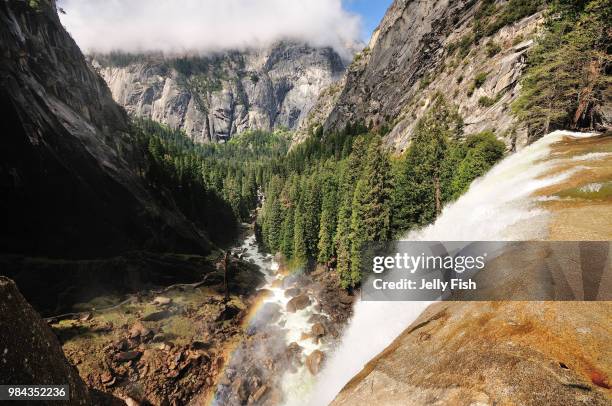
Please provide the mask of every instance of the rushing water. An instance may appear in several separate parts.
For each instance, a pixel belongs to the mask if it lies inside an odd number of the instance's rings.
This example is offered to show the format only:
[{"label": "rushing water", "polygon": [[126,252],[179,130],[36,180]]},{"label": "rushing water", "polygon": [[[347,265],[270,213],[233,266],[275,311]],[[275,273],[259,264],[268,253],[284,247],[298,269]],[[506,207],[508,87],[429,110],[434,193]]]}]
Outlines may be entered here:
[{"label": "rushing water", "polygon": [[[407,234],[405,240],[444,241],[530,240],[546,238],[548,213],[538,206],[538,198],[534,197],[534,193],[548,186],[564,181],[574,174],[579,168],[558,171],[554,170],[574,158],[551,158],[552,145],[566,137],[583,137],[592,135],[559,131],[552,133],[533,144],[503,160],[484,176],[473,183],[467,193],[444,209],[441,215],[435,223],[423,229]],[[320,375],[316,386],[312,393],[309,405],[316,406],[328,404],[349,380],[362,369],[367,362],[382,351],[402,332],[407,328],[430,303],[426,302],[367,302],[359,301],[356,305],[353,318],[343,337],[340,345]],[[602,157],[593,155],[588,157],[584,156],[583,160],[598,159]]]},{"label": "rushing water", "polygon": [[[287,311],[287,304],[291,298],[285,295],[286,290],[292,285],[283,282],[285,275],[279,274],[279,265],[270,254],[264,254],[259,251],[255,236],[251,234],[243,242],[238,251],[244,253],[245,259],[251,261],[260,267],[261,271],[265,274],[266,284],[261,288],[268,293],[252,313],[248,321],[247,331],[260,330],[275,328],[280,332],[281,341],[267,341],[263,344],[267,346],[274,345],[279,347],[277,353],[281,354],[289,344],[296,343],[302,348],[301,359],[301,366],[294,370],[283,371],[279,380],[282,384],[280,389],[283,399],[282,405],[289,406],[296,406],[303,405],[307,396],[311,393],[315,380],[313,376],[306,367],[306,357],[314,351],[319,350],[324,352],[328,350],[328,341],[322,340],[315,341],[309,336],[313,323],[309,322],[312,315],[326,315],[318,310],[317,298],[309,293],[311,304],[305,308],[292,313]],[[246,355],[237,350],[231,356],[226,370],[248,370],[244,363],[255,362],[259,359],[251,354]],[[262,325],[262,320],[266,315],[266,305],[271,305],[280,309],[280,317],[270,325]],[[220,386],[213,404],[221,406],[232,402],[227,400],[223,393],[223,387]]]}]

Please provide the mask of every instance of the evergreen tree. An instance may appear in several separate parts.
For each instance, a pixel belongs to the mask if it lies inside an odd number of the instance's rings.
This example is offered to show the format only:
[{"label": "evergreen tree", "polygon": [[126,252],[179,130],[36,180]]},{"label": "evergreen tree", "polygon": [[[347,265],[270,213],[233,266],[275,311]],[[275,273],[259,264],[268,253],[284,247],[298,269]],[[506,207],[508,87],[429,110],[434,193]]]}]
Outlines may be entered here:
[{"label": "evergreen tree", "polygon": [[321,209],[321,214],[318,241],[318,255],[317,259],[319,263],[325,263],[331,259],[335,254],[334,245],[334,236],[336,229],[336,219],[338,207],[337,194],[337,184],[332,173],[328,173],[324,181],[323,188],[323,197]]},{"label": "evergreen tree", "polygon": [[462,121],[455,107],[449,105],[441,95],[437,95],[428,111],[417,123],[414,137],[405,157],[399,165],[398,174],[394,196],[394,224],[393,228],[396,233],[409,229],[414,226],[427,224],[434,220],[441,210],[442,204],[442,182],[444,162],[447,157],[449,141],[456,139],[462,132]]},{"label": "evergreen tree", "polygon": [[342,287],[346,289],[353,285],[351,274],[351,264],[350,264],[351,248],[350,233],[351,227],[350,208],[345,199],[339,210],[338,216],[337,231],[335,236],[335,240],[337,256],[337,270]]},{"label": "evergreen tree", "polygon": [[528,56],[528,66],[523,78],[520,96],[512,106],[517,116],[527,124],[531,137],[538,137],[554,129],[567,127],[574,128],[581,127],[594,128],[598,106],[603,104],[606,90],[609,89],[609,77],[607,73],[612,59],[609,52],[611,30],[612,8],[608,0],[558,0],[553,2],[548,14],[545,34],[539,38],[537,44]]},{"label": "evergreen tree", "polygon": [[303,208],[303,215],[304,239],[306,246],[308,259],[316,259],[318,254],[318,241],[320,221],[321,205],[321,190],[318,181],[318,173],[314,172],[311,176],[305,179],[306,185]]},{"label": "evergreen tree", "polygon": [[350,273],[351,287],[356,285],[361,281],[362,251],[365,242],[382,241],[387,241],[390,235],[391,205],[390,165],[387,157],[383,150],[382,142],[378,137],[373,139],[369,146],[364,169],[359,180],[353,197],[351,215],[351,229],[350,238],[351,242]]},{"label": "evergreen tree", "polygon": [[304,203],[305,198],[303,196],[299,201],[298,205],[295,211],[294,224],[293,258],[295,260],[300,264],[306,264],[308,259],[308,251],[305,233]]},{"label": "evergreen tree", "polygon": [[487,131],[467,137],[464,146],[454,148],[460,149],[466,154],[460,162],[452,162],[452,165],[447,164],[447,173],[453,177],[448,188],[449,192],[448,194],[451,199],[455,199],[465,192],[471,183],[477,178],[488,171],[497,162],[504,156],[505,147],[504,143],[496,139],[495,135],[491,131]]},{"label": "evergreen tree", "polygon": [[283,212],[279,196],[282,189],[282,181],[280,177],[276,176],[272,178],[272,179],[268,188],[268,196],[269,202],[267,202],[265,217],[262,228],[262,232],[266,238],[266,244],[272,252],[276,252],[279,250],[282,236],[281,235],[281,230],[283,218]]}]

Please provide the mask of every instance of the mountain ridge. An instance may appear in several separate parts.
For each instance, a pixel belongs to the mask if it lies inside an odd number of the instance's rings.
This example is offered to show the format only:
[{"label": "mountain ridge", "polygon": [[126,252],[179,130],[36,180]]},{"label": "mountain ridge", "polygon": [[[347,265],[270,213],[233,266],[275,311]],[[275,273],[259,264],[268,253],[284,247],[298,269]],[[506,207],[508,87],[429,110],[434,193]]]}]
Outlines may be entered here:
[{"label": "mountain ridge", "polygon": [[[208,55],[178,55],[166,57],[162,54],[146,54],[134,55],[117,53],[108,55],[92,54],[88,58],[108,84],[114,97],[130,114],[155,120],[176,129],[183,129],[195,142],[227,141],[231,136],[249,130],[295,129],[300,125],[321,90],[340,78],[346,63],[332,48],[317,48],[291,41],[281,41],[267,48],[224,52]],[[120,63],[122,55],[126,62]]]}]

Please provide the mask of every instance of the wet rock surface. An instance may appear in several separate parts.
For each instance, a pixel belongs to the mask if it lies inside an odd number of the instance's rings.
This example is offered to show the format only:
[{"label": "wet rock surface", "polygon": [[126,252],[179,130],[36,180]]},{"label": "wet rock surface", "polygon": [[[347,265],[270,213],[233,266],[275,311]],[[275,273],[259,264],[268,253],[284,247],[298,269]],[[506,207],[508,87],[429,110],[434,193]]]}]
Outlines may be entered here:
[{"label": "wet rock surface", "polygon": [[299,310],[301,310],[309,306],[311,303],[310,297],[306,294],[302,294],[300,295],[295,297],[290,300],[287,304],[287,311],[293,313]]},{"label": "wet rock surface", "polygon": [[429,405],[434,398],[440,404],[457,404],[586,405],[609,405],[612,400],[610,374],[612,370],[609,341],[612,304],[608,302],[447,302],[432,305],[384,351],[371,361],[344,388],[331,405],[367,404],[376,399],[377,404],[388,405],[396,404]]},{"label": "wet rock surface", "polygon": [[324,353],[319,350],[315,350],[307,356],[306,360],[306,364],[309,371],[312,375],[317,375],[319,372],[324,359]]},{"label": "wet rock surface", "polygon": [[[282,265],[279,270],[269,271],[268,284],[265,288],[268,293],[261,297],[264,301],[259,311],[254,314],[246,330],[246,335],[235,350],[223,376],[219,381],[214,402],[216,406],[235,405],[278,405],[287,400],[284,391],[288,381],[296,381],[295,385],[305,384],[319,373],[325,362],[325,353],[339,336],[341,330],[350,316],[352,299],[343,304],[340,298],[344,298],[335,273],[324,269],[319,269],[309,274],[299,273],[289,275]],[[264,256],[263,261],[265,267],[272,267],[272,258]],[[256,257],[262,254],[252,254]]]}]

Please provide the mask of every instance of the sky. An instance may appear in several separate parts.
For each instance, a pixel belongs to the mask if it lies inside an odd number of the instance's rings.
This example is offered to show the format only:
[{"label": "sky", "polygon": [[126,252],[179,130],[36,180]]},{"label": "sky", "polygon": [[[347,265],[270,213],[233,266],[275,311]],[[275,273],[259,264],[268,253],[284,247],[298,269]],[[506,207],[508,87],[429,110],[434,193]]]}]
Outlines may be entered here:
[{"label": "sky", "polygon": [[367,43],[369,40],[373,31],[378,25],[382,19],[386,11],[393,1],[394,0],[344,0],[344,6],[347,10],[360,16],[361,17],[362,25],[361,33],[362,41]]},{"label": "sky", "polygon": [[62,22],[80,46],[86,52],[107,52],[118,50],[130,52],[162,51],[167,53],[198,52],[204,53],[230,49],[238,49],[263,46],[282,39],[300,40],[315,46],[331,46],[343,56],[349,58],[357,43],[366,43],[392,0],[174,0],[58,0],[58,5],[66,12],[60,14]]}]

